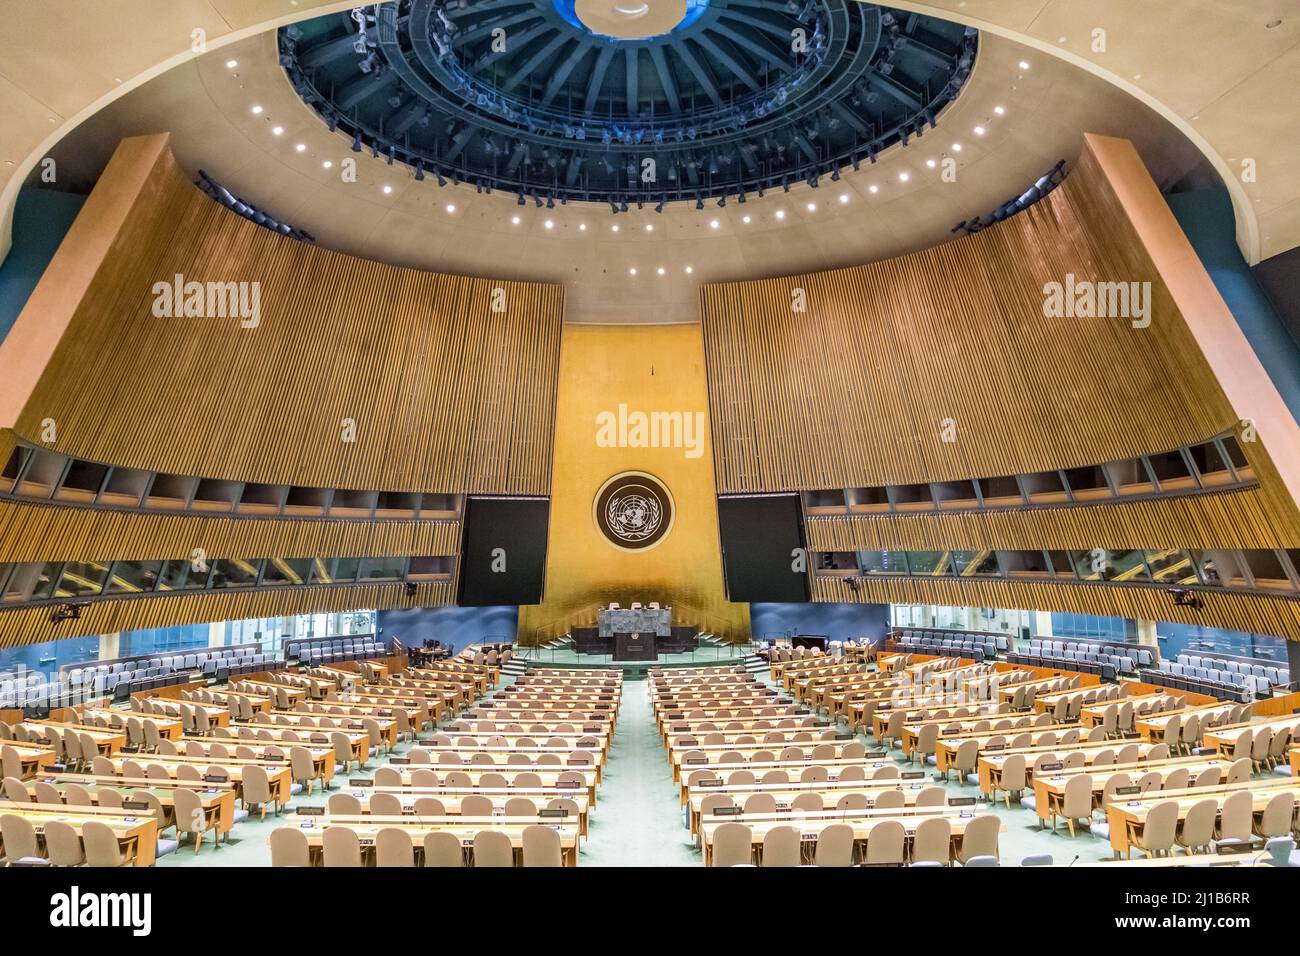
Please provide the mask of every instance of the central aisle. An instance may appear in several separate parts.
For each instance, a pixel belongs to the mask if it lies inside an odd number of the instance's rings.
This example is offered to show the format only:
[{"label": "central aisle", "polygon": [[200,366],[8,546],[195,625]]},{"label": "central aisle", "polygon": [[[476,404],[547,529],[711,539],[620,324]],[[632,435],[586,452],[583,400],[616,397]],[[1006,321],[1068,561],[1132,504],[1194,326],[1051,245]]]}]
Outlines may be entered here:
[{"label": "central aisle", "polygon": [[581,850],[580,866],[701,866],[701,857],[681,823],[679,793],[672,780],[670,767],[655,724],[644,680],[625,680],[619,715],[611,745],[606,771],[590,821],[590,837]]}]

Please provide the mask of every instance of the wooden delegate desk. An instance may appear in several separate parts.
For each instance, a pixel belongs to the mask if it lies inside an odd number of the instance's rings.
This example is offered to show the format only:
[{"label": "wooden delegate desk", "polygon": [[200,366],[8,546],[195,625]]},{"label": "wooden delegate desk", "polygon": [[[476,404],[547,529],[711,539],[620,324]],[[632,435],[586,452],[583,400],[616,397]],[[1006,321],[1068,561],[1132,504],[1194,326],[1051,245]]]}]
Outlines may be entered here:
[{"label": "wooden delegate desk", "polygon": [[[1005,742],[1003,746],[1009,749],[1010,739],[1021,734],[1030,734],[1034,746],[1056,747],[1068,751],[1084,743],[1082,739],[1071,742],[1061,742],[1058,738],[1070,730],[1081,731],[1080,724],[1062,724],[1016,731],[994,731],[965,733],[939,737],[936,742],[936,770],[941,773],[947,773],[954,765],[957,751],[961,744],[972,739],[978,742],[977,755],[982,754],[991,740],[997,737],[1003,738]],[[1039,744],[1044,735],[1055,735],[1057,739],[1049,744]]]},{"label": "wooden delegate desk", "polygon": [[38,835],[43,835],[45,823],[53,821],[68,823],[81,837],[83,822],[90,821],[104,823],[113,830],[122,853],[132,866],[147,867],[154,865],[157,851],[158,829],[156,816],[150,811],[126,811],[113,808],[89,807],[71,807],[61,804],[56,805],[32,803],[18,804],[0,800],[0,813],[21,815],[30,822]]},{"label": "wooden delegate desk", "polygon": [[[265,727],[270,726],[313,728],[319,727],[319,719],[324,718],[345,722],[342,726],[320,728],[328,731],[334,729],[365,729],[360,720],[371,719],[377,722],[386,745],[391,749],[395,746],[402,728],[396,715],[400,714],[411,728],[419,726],[418,710],[413,718],[402,708],[375,707],[370,709],[357,708],[343,713],[328,711],[311,711],[277,712],[271,721],[247,722],[239,726]],[[283,719],[288,723],[279,723]]]},{"label": "wooden delegate desk", "polygon": [[1151,807],[1162,801],[1176,800],[1178,804],[1178,819],[1181,824],[1191,806],[1204,800],[1215,799],[1222,810],[1223,801],[1231,794],[1241,790],[1251,791],[1253,802],[1252,814],[1261,814],[1270,799],[1280,793],[1289,792],[1300,799],[1300,781],[1293,777],[1273,777],[1217,787],[1192,788],[1170,791],[1151,791],[1140,796],[1118,797],[1105,805],[1110,832],[1110,844],[1116,854],[1128,858],[1133,848],[1132,837],[1141,832]]},{"label": "wooden delegate desk", "polygon": [[[869,843],[871,831],[881,822],[896,821],[903,825],[908,843],[914,838],[917,826],[922,820],[934,817],[946,817],[952,829],[949,856],[951,860],[968,823],[978,815],[973,808],[966,810],[945,807],[915,808],[909,809],[869,810],[811,812],[799,815],[742,814],[703,821],[701,825],[701,842],[705,866],[712,866],[713,836],[719,826],[730,822],[739,823],[750,827],[753,848],[759,850],[768,831],[779,826],[797,826],[803,841],[813,845],[823,829],[831,825],[843,823],[853,827],[855,847]],[[1000,823],[999,831],[1006,832],[1006,823]]]},{"label": "wooden delegate desk", "polygon": [[[598,748],[579,748],[573,751],[567,748],[541,746],[526,748],[464,746],[454,745],[426,745],[421,747],[432,755],[435,765],[439,763],[439,754],[451,753],[462,757],[465,763],[470,763],[476,755],[482,754],[491,758],[492,763],[478,762],[483,766],[511,766],[520,770],[525,770],[532,766],[571,767],[593,766],[595,770],[597,783],[602,779],[605,759],[604,751]],[[517,753],[532,758],[530,764],[510,763],[509,758]],[[590,758],[590,764],[568,762],[575,752]],[[537,763],[535,759],[548,754],[559,759],[559,763]],[[455,768],[456,764],[439,764],[441,766]]]},{"label": "wooden delegate desk", "polygon": [[91,708],[83,710],[82,718],[83,722],[93,717],[109,720],[113,724],[108,729],[129,735],[126,722],[128,718],[134,718],[140,721],[149,720],[153,722],[161,737],[174,741],[178,740],[183,736],[184,728],[181,719],[152,714],[145,714],[131,711]]},{"label": "wooden delegate desk", "polygon": [[[160,716],[176,720],[181,720],[180,704],[184,703],[188,706],[200,708],[206,712],[211,725],[224,727],[230,725],[231,717],[228,708],[211,704],[193,703],[158,697],[147,698],[148,703],[153,710],[130,711],[130,715],[143,719],[156,719]],[[164,712],[160,715],[156,712],[160,709]]]},{"label": "wooden delegate desk", "polygon": [[[1135,787],[1139,778],[1153,771],[1161,776],[1161,789],[1169,775],[1179,769],[1187,769],[1191,778],[1195,780],[1202,771],[1212,768],[1220,771],[1218,784],[1226,782],[1231,765],[1229,760],[1193,756],[1172,758],[1134,763],[1107,765],[1099,768],[1088,766],[1036,776],[1031,783],[1035,797],[1035,809],[1042,826],[1048,819],[1061,816],[1065,787],[1072,778],[1087,773],[1092,779],[1093,804],[1098,805],[1108,780],[1116,774],[1127,774]],[[1160,789],[1147,792],[1151,794],[1164,791]]]},{"label": "wooden delegate desk", "polygon": [[89,735],[94,741],[101,755],[107,756],[118,752],[128,743],[125,729],[118,731],[94,726],[45,720],[47,721],[24,721],[29,733],[35,733],[49,740],[48,728],[56,728],[61,732],[72,731],[79,736],[83,734]]},{"label": "wooden delegate desk", "polygon": [[664,744],[668,746],[671,736],[680,734],[699,735],[714,732],[749,732],[757,734],[772,730],[806,731],[812,732],[836,729],[822,718],[811,714],[779,718],[753,718],[737,720],[723,718],[726,726],[719,726],[716,719],[679,719],[660,721],[660,729]]},{"label": "wooden delegate desk", "polygon": [[[684,785],[684,801],[689,810],[689,830],[698,838],[704,799],[713,794],[729,797],[735,806],[743,807],[749,797],[758,794],[769,794],[775,799],[778,810],[789,812],[793,801],[804,793],[818,793],[828,808],[833,808],[842,797],[852,794],[861,794],[865,796],[871,809],[880,793],[897,790],[903,792],[905,807],[915,807],[917,799],[922,791],[937,784],[914,778],[867,781],[846,781],[798,782],[779,784],[726,784],[719,779],[715,782],[701,781],[693,785]],[[726,822],[720,818],[714,822]]]},{"label": "wooden delegate desk", "polygon": [[30,742],[22,742],[15,740],[0,741],[0,747],[13,749],[17,754],[21,765],[22,775],[21,779],[29,779],[45,771],[46,768],[59,762],[59,757],[52,747],[48,745]]},{"label": "wooden delegate desk", "polygon": [[[904,725],[923,712],[928,714],[937,709],[965,710],[973,712],[958,716],[955,712],[950,718],[954,720],[985,717],[991,718],[1010,716],[998,712],[996,703],[987,703],[939,704],[929,703],[913,706],[908,706],[886,710],[877,710],[872,714],[871,725],[872,734],[879,740],[886,735],[889,721],[894,713],[902,712]],[[860,721],[850,720],[850,726],[856,726]],[[855,709],[855,716],[860,716]]]},{"label": "wooden delegate desk", "polygon": [[[124,762],[128,760],[135,762],[147,772],[150,765],[159,765],[167,771],[171,780],[179,780],[176,769],[183,765],[196,767],[202,775],[209,767],[216,766],[226,771],[242,800],[242,767],[254,765],[264,768],[273,787],[278,787],[277,800],[283,807],[290,799],[292,781],[290,760],[287,754],[284,758],[248,758],[147,754],[118,754],[108,758],[113,763],[115,772],[120,776],[124,773]],[[318,777],[327,788],[334,775],[335,758],[332,750],[309,749]],[[191,785],[202,786],[202,781],[188,781]]]},{"label": "wooden delegate desk", "polygon": [[[838,741],[848,742],[855,739],[855,735],[827,725],[820,728],[749,731],[707,731],[700,734],[670,733],[665,738],[665,746],[671,750],[682,750],[710,746],[783,748],[788,745],[809,744]],[[722,737],[721,741],[705,742],[715,735]]]},{"label": "wooden delegate desk", "polygon": [[[1035,697],[1033,708],[1036,713],[1045,713],[1053,710],[1057,702],[1063,699],[1071,703],[1077,699],[1091,706],[1097,704],[1121,703],[1127,700],[1137,700],[1138,696],[1130,697],[1120,696],[1114,691],[1105,686],[1093,685],[1042,694]],[[1103,699],[1098,699],[1098,695],[1114,694],[1116,696],[1107,696]],[[1089,694],[1094,696],[1093,702],[1086,702]]]},{"label": "wooden delegate desk", "polygon": [[[401,774],[401,788],[415,787],[414,772],[421,770],[433,771],[444,784],[448,774],[453,772],[465,774],[471,780],[471,786],[466,793],[497,792],[500,786],[482,787],[479,782],[484,774],[493,773],[506,779],[506,788],[512,791],[526,789],[514,786],[513,781],[521,773],[535,774],[540,780],[542,789],[556,791],[556,796],[565,796],[585,792],[591,806],[597,805],[596,773],[593,767],[499,765],[398,764],[390,761],[390,766]],[[576,774],[578,779],[573,786],[560,782],[561,775],[566,773]]]},{"label": "wooden delegate desk", "polygon": [[[369,787],[362,789],[344,790],[360,801],[363,814],[370,815],[370,799],[376,793],[392,794],[401,802],[404,816],[416,815],[415,806],[419,799],[431,797],[441,802],[448,817],[462,817],[462,798],[469,796],[484,796],[493,803],[493,819],[504,817],[506,805],[510,799],[527,798],[544,810],[549,802],[556,799],[570,799],[579,807],[576,819],[580,836],[586,837],[589,832],[588,816],[589,802],[585,793],[542,788],[464,789],[433,787]],[[547,816],[548,821],[574,823],[573,818]],[[355,786],[355,780],[348,785]]]},{"label": "wooden delegate desk", "polygon": [[1225,707],[1211,706],[1188,707],[1181,711],[1169,711],[1149,716],[1134,717],[1134,730],[1145,739],[1155,742],[1163,742],[1169,721],[1177,715],[1185,726],[1188,717],[1198,715],[1203,722],[1202,727],[1207,726],[1203,721],[1225,719],[1231,709],[1230,705]]},{"label": "wooden delegate desk", "polygon": [[[1287,716],[1253,720],[1232,725],[1225,725],[1204,730],[1202,737],[1202,747],[1211,748],[1222,754],[1230,754],[1234,749],[1241,734],[1248,730],[1254,734],[1265,728],[1269,728],[1275,733],[1284,728],[1300,728],[1300,715],[1291,714]],[[1293,738],[1297,735],[1293,729]]]},{"label": "wooden delegate desk", "polygon": [[896,762],[867,757],[845,758],[806,758],[782,760],[778,757],[772,760],[725,763],[705,759],[705,763],[690,763],[683,760],[684,752],[674,752],[671,756],[674,782],[679,782],[698,770],[706,770],[723,776],[737,770],[748,770],[759,778],[769,770],[783,770],[797,775],[809,767],[823,767],[827,769],[829,778],[838,779],[838,772],[847,766],[862,766],[868,779],[876,771],[887,766],[898,768]]},{"label": "wooden delegate desk", "polygon": [[[902,753],[909,757],[918,745],[921,732],[929,726],[938,726],[940,736],[954,737],[974,734],[1005,735],[1011,738],[1027,733],[1079,727],[1078,723],[1034,725],[1032,717],[1026,714],[1013,715],[996,715],[956,718],[949,717],[910,721],[904,724],[900,740]],[[996,726],[1000,724],[1007,724],[1010,726]]]},{"label": "wooden delegate desk", "polygon": [[[41,778],[64,794],[69,784],[76,784],[86,789],[95,805],[99,805],[100,794],[105,790],[122,791],[148,790],[156,795],[164,810],[174,819],[174,792],[181,789],[188,789],[195,793],[205,814],[205,830],[215,828],[219,834],[230,832],[235,823],[237,785],[232,781],[223,782],[205,781],[164,781],[147,778],[129,778],[105,775],[62,773]],[[122,794],[124,800],[132,800],[130,792]]]},{"label": "wooden delegate desk", "polygon": [[981,753],[977,762],[980,791],[991,799],[996,785],[1000,782],[1002,762],[1010,755],[1019,754],[1025,756],[1027,784],[1031,787],[1034,776],[1033,765],[1038,758],[1045,754],[1056,756],[1062,761],[1067,753],[1083,753],[1085,760],[1084,769],[1091,767],[1097,755],[1108,749],[1117,753],[1129,744],[1138,747],[1139,761],[1143,761],[1156,745],[1151,743],[1128,740],[1112,740],[1089,743],[1084,742],[1063,747],[1059,745],[1017,748],[995,753]]},{"label": "wooden delegate desk", "polygon": [[[428,740],[418,741],[416,745],[430,751],[445,749],[452,744],[460,746],[471,745],[478,749],[495,747],[510,752],[520,751],[527,752],[527,748],[541,746],[556,748],[556,752],[581,750],[608,753],[609,739],[607,734],[594,733],[590,734],[573,733],[560,735],[554,734],[532,734],[496,731],[487,732],[446,730],[435,735]],[[595,739],[595,744],[581,743]]]},{"label": "wooden delegate desk", "polygon": [[1295,777],[1300,777],[1300,747],[1291,747],[1289,757],[1292,774]]},{"label": "wooden delegate desk", "polygon": [[564,867],[575,867],[578,861],[579,828],[576,823],[555,824],[553,818],[503,817],[471,817],[377,816],[364,815],[331,815],[299,817],[297,826],[306,837],[315,864],[319,866],[324,830],[331,826],[346,826],[357,834],[363,853],[372,846],[380,828],[395,827],[408,832],[418,857],[422,852],[423,840],[428,833],[437,831],[450,832],[457,836],[466,852],[471,855],[475,835],[482,830],[497,830],[509,836],[516,853],[522,851],[522,834],[526,827],[539,824],[551,827],[559,833]]},{"label": "wooden delegate desk", "polygon": [[[286,751],[292,746],[304,746],[312,749],[333,751],[332,733],[343,733],[348,739],[353,758],[363,764],[369,759],[369,748],[371,743],[368,732],[363,729],[286,727],[273,724],[250,724],[239,727],[240,737],[184,737],[182,751],[190,749],[193,744],[203,745],[206,753],[212,749],[206,745],[213,743],[226,746],[229,751],[241,745],[263,750],[268,744]],[[295,733],[298,739],[286,735]]]}]

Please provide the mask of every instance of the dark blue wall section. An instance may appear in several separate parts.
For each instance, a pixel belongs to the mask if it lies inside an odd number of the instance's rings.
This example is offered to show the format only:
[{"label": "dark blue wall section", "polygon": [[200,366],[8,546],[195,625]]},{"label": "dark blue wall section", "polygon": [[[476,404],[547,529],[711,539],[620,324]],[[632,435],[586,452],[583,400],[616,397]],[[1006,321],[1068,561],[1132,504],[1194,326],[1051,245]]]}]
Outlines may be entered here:
[{"label": "dark blue wall section", "polygon": [[1136,622],[1122,618],[1069,613],[1052,612],[1051,616],[1052,624],[1052,636],[1060,638],[1077,638],[1113,641],[1137,641]]},{"label": "dark blue wall section", "polygon": [[475,642],[511,642],[515,639],[518,623],[518,608],[513,606],[492,606],[488,607],[452,607],[382,610],[378,612],[378,625],[384,642],[391,645],[394,638],[399,639],[405,647],[420,646],[424,640],[440,640],[444,645],[450,642],[458,649]]},{"label": "dark blue wall section", "polygon": [[0,650],[0,673],[20,668],[53,675],[60,667],[98,659],[99,638],[93,636],[35,643]]},{"label": "dark blue wall section", "polygon": [[1166,200],[1201,261],[1293,416],[1300,420],[1300,350],[1240,253],[1235,238],[1235,221],[1231,201],[1225,188],[1168,194]]},{"label": "dark blue wall section", "polygon": [[880,643],[889,629],[889,605],[877,604],[820,603],[751,603],[751,630],[755,640],[770,639],[798,634],[825,635],[834,640],[843,640],[868,638],[874,643]]},{"label": "dark blue wall section", "polygon": [[1182,652],[1198,653],[1205,652],[1253,657],[1275,661],[1285,665],[1287,661],[1286,640],[1278,637],[1201,626],[1167,622],[1157,622],[1156,629],[1161,658],[1173,660]]},{"label": "dark blue wall section", "polygon": [[20,191],[15,208],[12,250],[0,266],[0,342],[5,338],[85,201],[84,196],[27,187]]}]

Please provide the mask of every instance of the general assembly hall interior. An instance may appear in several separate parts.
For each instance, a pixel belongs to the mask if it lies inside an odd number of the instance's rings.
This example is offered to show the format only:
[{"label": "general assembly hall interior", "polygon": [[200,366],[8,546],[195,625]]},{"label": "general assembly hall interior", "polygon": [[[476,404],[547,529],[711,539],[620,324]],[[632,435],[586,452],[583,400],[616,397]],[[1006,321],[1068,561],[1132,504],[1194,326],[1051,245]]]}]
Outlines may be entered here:
[{"label": "general assembly hall interior", "polygon": [[[974,867],[1006,885],[1008,907],[1050,870],[1060,919],[1091,892],[1215,882],[1205,919],[1234,919],[1232,887],[1284,887],[1270,869],[1300,866],[1300,17],[1295,0],[542,0],[0,0],[0,852],[7,888],[64,886],[50,925],[108,926],[96,885],[169,893],[203,925],[239,918],[231,867],[313,868],[361,900],[376,869],[507,869],[501,893],[536,867],[568,870],[549,890],[606,868],[850,869],[821,888],[883,902],[914,878],[920,902],[961,905]],[[270,907],[298,908],[290,872],[256,880]],[[703,897],[742,877],[700,873]],[[436,884],[404,882],[407,905]],[[1095,904],[1118,917],[1137,897]]]}]

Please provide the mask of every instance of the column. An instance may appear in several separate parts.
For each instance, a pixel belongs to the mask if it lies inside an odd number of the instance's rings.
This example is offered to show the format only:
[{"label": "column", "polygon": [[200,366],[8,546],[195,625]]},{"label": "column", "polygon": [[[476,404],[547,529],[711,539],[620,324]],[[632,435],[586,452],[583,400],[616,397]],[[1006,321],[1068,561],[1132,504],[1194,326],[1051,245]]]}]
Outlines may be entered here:
[{"label": "column", "polygon": [[115,632],[99,635],[98,642],[98,660],[111,660],[119,657],[120,640],[121,632]]},{"label": "column", "polygon": [[1032,630],[1032,635],[1040,637],[1051,637],[1053,634],[1051,612],[1039,611],[1035,610],[1033,613]]},{"label": "column", "polygon": [[1137,626],[1137,637],[1139,645],[1150,647],[1154,648],[1158,646],[1156,627],[1156,622],[1147,620],[1138,619],[1136,622]]}]

